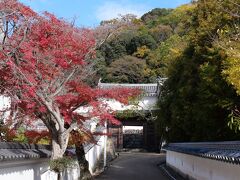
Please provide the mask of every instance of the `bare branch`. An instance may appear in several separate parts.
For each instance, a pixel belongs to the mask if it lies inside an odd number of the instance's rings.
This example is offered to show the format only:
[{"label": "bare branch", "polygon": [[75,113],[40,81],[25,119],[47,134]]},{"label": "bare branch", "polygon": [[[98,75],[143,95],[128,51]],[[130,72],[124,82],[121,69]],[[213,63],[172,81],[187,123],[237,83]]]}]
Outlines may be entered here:
[{"label": "bare branch", "polygon": [[76,69],[74,69],[69,75],[66,79],[65,78],[61,84],[60,84],[58,88],[55,92],[51,97],[52,98],[57,95],[61,92],[64,86],[70,79],[74,74],[76,71]]},{"label": "bare branch", "polygon": [[68,129],[67,129],[62,133],[67,134],[68,134],[73,130],[78,127],[78,126],[77,122],[73,123],[72,123]]}]

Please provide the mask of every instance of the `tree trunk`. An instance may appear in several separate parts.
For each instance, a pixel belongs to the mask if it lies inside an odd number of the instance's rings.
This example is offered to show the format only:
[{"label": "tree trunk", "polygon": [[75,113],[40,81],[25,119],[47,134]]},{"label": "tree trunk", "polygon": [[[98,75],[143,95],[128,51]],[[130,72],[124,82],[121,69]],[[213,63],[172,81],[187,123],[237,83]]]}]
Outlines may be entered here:
[{"label": "tree trunk", "polygon": [[57,176],[57,180],[63,180],[63,177],[61,172],[58,172]]},{"label": "tree trunk", "polygon": [[[61,158],[63,158],[65,152],[67,147],[68,142],[68,138],[69,136],[64,137],[62,134],[56,133],[52,135],[52,152],[51,159],[54,160]],[[59,180],[63,180],[63,176],[61,171],[57,170],[55,171],[57,174],[57,179]]]},{"label": "tree trunk", "polygon": [[63,145],[60,144],[58,140],[57,136],[53,136],[52,141],[52,154],[51,159],[55,160],[54,159],[62,158],[64,154],[66,149],[63,148]]},{"label": "tree trunk", "polygon": [[67,148],[69,139],[69,134],[60,133],[59,131],[52,131],[52,154],[51,159],[55,159],[62,158]]},{"label": "tree trunk", "polygon": [[80,180],[91,180],[93,179],[91,174],[89,170],[89,164],[85,157],[85,155],[84,148],[82,144],[79,145],[75,144],[76,152],[77,157],[80,170]]}]

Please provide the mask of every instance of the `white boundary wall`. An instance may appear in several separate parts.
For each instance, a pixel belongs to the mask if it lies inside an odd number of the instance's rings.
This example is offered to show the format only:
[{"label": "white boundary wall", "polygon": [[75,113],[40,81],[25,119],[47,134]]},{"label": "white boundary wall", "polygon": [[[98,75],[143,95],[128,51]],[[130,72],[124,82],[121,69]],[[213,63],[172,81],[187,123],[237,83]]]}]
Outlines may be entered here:
[{"label": "white boundary wall", "polygon": [[105,136],[101,136],[101,137],[98,142],[97,145],[95,145],[87,152],[85,156],[89,163],[89,169],[92,174],[100,158],[102,153],[103,153],[105,146],[105,142],[104,140]]},{"label": "white boundary wall", "polygon": [[184,176],[190,178],[188,179],[205,180],[239,180],[240,178],[240,165],[233,164],[221,161],[209,159],[191,155],[181,153],[170,151],[167,150],[167,154],[166,159],[167,165],[169,166]]},{"label": "white boundary wall", "polygon": [[[11,161],[1,162],[0,169],[0,179],[3,180],[57,180],[57,174],[49,170],[49,168],[48,163],[49,159],[37,159],[35,160],[29,160],[15,161]],[[68,179],[70,180],[75,180],[73,176],[76,174],[72,172],[72,178]],[[67,178],[63,178],[65,179],[67,180]],[[76,173],[76,168],[75,171]]]},{"label": "white boundary wall", "polygon": [[[49,170],[49,159],[32,159],[28,160],[22,160],[4,161],[0,162],[0,180],[57,180],[57,176],[54,172]],[[100,157],[103,152],[105,146],[104,145],[104,136],[102,136],[98,142],[98,144],[93,146],[86,154],[85,156],[86,158],[89,162],[89,169],[92,174],[94,172],[93,171]],[[64,175],[64,180],[78,180],[79,175],[80,176],[77,162],[76,161],[76,165],[74,168],[66,170],[68,171]]]}]

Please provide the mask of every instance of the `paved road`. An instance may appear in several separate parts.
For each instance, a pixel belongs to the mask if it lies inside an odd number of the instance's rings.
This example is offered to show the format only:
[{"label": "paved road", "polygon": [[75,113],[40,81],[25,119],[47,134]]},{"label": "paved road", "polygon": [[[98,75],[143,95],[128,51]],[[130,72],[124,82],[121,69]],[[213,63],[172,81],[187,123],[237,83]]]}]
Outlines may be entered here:
[{"label": "paved road", "polygon": [[107,170],[97,178],[95,179],[98,180],[169,180],[169,178],[164,175],[164,174],[157,165],[161,162],[164,161],[165,157],[164,155],[149,153],[121,153],[119,157],[115,160],[113,162]]}]

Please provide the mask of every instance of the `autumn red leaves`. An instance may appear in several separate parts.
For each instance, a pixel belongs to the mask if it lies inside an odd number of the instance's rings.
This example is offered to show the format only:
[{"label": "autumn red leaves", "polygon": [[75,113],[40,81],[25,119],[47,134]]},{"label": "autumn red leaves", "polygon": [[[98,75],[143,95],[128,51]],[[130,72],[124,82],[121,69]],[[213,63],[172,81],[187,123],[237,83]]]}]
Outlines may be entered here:
[{"label": "autumn red leaves", "polygon": [[[41,119],[52,135],[55,133],[57,142],[63,150],[66,146],[71,130],[83,128],[82,124],[85,120],[94,117],[99,117],[99,123],[107,120],[113,123],[118,123],[113,114],[100,99],[107,98],[115,99],[123,103],[127,103],[130,96],[135,96],[139,94],[138,90],[121,89],[109,90],[104,90],[88,86],[81,77],[81,73],[85,66],[85,62],[94,59],[96,45],[94,35],[92,31],[88,29],[76,27],[72,24],[56,17],[49,13],[39,14],[15,0],[4,0],[0,2],[1,39],[0,56],[0,88],[3,95],[11,98],[11,105],[10,109],[14,112],[14,120],[29,121],[33,122]],[[81,107],[88,107],[89,109],[87,116],[81,115],[75,111]],[[67,123],[69,128],[65,128]]]}]

